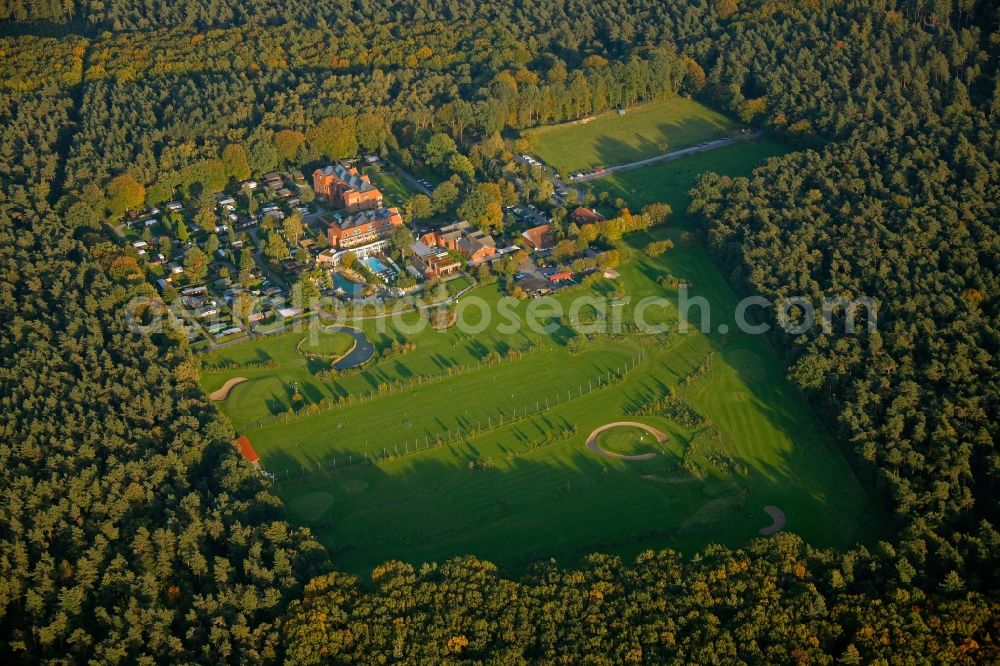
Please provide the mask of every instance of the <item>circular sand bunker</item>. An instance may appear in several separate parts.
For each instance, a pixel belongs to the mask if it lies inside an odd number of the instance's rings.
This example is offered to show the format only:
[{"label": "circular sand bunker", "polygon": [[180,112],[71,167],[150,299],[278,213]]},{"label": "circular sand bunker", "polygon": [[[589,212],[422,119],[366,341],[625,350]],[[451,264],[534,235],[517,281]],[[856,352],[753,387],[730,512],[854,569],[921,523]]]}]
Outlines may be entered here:
[{"label": "circular sand bunker", "polygon": [[629,461],[636,461],[649,460],[656,457],[657,453],[649,453],[634,455],[623,455],[603,449],[598,442],[599,436],[606,431],[618,427],[631,427],[643,430],[655,437],[658,443],[665,443],[669,438],[666,434],[650,426],[638,422],[622,421],[603,425],[594,430],[589,436],[586,442],[587,448],[593,452],[611,458]]}]

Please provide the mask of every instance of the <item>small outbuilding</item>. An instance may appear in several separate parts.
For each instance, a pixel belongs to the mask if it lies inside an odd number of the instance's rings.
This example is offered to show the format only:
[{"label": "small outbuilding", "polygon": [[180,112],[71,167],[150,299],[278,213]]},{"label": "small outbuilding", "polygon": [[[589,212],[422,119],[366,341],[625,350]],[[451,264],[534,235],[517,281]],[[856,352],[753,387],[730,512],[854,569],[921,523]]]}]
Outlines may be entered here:
[{"label": "small outbuilding", "polygon": [[233,444],[245,459],[252,464],[259,465],[260,457],[254,449],[248,438],[244,435],[234,440]]}]

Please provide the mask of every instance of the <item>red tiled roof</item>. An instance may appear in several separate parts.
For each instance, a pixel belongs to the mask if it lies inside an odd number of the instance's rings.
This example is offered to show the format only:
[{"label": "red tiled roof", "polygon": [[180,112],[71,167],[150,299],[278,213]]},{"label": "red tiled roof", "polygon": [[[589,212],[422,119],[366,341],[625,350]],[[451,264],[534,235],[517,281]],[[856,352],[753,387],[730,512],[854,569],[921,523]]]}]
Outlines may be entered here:
[{"label": "red tiled roof", "polygon": [[522,233],[522,236],[526,238],[530,244],[539,249],[545,249],[552,244],[552,237],[550,231],[550,225],[546,224],[529,229]]},{"label": "red tiled roof", "polygon": [[244,435],[233,441],[233,443],[239,450],[245,459],[252,463],[258,462],[260,460],[260,456],[256,452],[252,446],[248,438]]},{"label": "red tiled roof", "polygon": [[571,214],[571,218],[575,221],[582,224],[586,224],[598,222],[604,220],[605,218],[594,210],[583,207],[577,207]]}]

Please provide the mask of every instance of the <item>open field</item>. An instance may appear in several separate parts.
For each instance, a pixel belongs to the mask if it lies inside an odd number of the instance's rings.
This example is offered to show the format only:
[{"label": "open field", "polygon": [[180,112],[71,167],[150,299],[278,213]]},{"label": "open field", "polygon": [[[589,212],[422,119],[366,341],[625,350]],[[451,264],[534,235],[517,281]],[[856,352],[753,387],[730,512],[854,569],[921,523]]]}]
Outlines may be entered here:
[{"label": "open field", "polygon": [[306,354],[310,354],[321,357],[337,358],[349,352],[354,346],[354,341],[350,336],[344,333],[332,333],[321,331],[306,339],[300,344],[299,351]]},{"label": "open field", "polygon": [[[784,145],[769,138],[760,138],[689,156],[661,164],[611,175],[588,183],[595,193],[607,191],[610,197],[609,202],[613,204],[618,197],[623,198],[634,211],[653,202],[667,202],[671,204],[676,214],[683,214],[688,204],[688,192],[700,174],[711,171],[734,176],[748,176],[753,168],[769,157],[786,154],[790,150]],[[613,212],[613,205],[606,212]]]},{"label": "open field", "polygon": [[[787,526],[817,545],[845,545],[878,533],[878,520],[867,496],[800,396],[784,379],[784,369],[763,338],[693,332],[652,337],[596,338],[575,355],[564,347],[569,330],[546,336],[530,331],[507,336],[492,328],[470,339],[454,329],[406,336],[418,347],[400,357],[372,363],[360,373],[322,382],[305,358],[293,351],[298,333],[217,352],[231,359],[270,356],[281,366],[231,371],[255,379],[237,386],[220,406],[237,424],[257,414],[270,414],[270,400],[287,406],[291,381],[310,399],[335,395],[361,396],[380,384],[402,383],[374,399],[337,406],[301,420],[245,430],[269,470],[278,475],[277,493],[286,501],[292,520],[310,527],[335,554],[339,567],[361,572],[391,557],[419,563],[471,552],[515,569],[538,557],[576,558],[597,548],[630,556],[643,549],[667,546],[688,550],[713,542],[741,545],[771,523],[763,506],[781,506],[789,516]],[[667,227],[628,238],[635,260],[621,269],[621,281],[631,298],[666,293],[655,280],[667,272],[693,282],[695,295],[707,296],[725,322],[736,300],[700,247],[682,243],[679,229]],[[652,460],[624,461],[597,455],[584,447],[587,434],[614,420],[637,420],[669,435],[664,444],[610,440],[608,446],[635,453],[658,452]],[[664,416],[633,416],[629,410],[679,384],[711,355],[710,370],[679,393],[707,420],[705,426],[685,427]],[[653,238],[673,237],[679,248],[657,260],[637,251]],[[519,357],[480,366],[477,359],[512,348],[525,350]],[[381,347],[394,337],[367,320],[363,325]],[[624,380],[598,387],[593,384],[609,372],[624,374]],[[206,373],[206,389],[222,385],[227,373]],[[658,310],[665,321],[676,318],[675,308]],[[492,287],[471,292],[490,301]],[[385,455],[389,458],[374,465],[358,463]],[[440,377],[417,384],[414,376]],[[452,378],[441,375],[465,364]]]},{"label": "open field", "polygon": [[[205,371],[202,383],[207,392],[218,390],[233,375],[249,379],[234,390],[222,407],[239,429],[251,427],[258,421],[273,421],[275,416],[286,414],[292,406],[293,385],[309,404],[338,399],[355,401],[365,395],[400,391],[399,387],[431,381],[452,385],[448,393],[475,389],[478,373],[484,369],[499,392],[511,388],[510,394],[547,397],[541,387],[559,385],[558,371],[567,379],[564,363],[570,356],[561,344],[573,333],[561,325],[552,337],[526,328],[513,335],[501,335],[494,326],[478,334],[468,335],[454,328],[439,332],[426,327],[417,335],[399,333],[399,329],[417,325],[420,315],[409,313],[402,315],[398,328],[386,319],[372,319],[355,322],[381,352],[395,342],[414,341],[416,350],[388,360],[375,360],[358,372],[341,374],[328,381],[320,381],[315,373],[331,368],[328,359],[306,357],[301,351],[317,349],[309,338],[324,339],[321,329],[310,330],[305,324],[298,330],[219,350],[205,357],[207,368],[222,366],[226,369]],[[621,365],[628,354],[634,354],[637,345],[627,345],[628,352],[613,353],[620,346],[610,344],[572,358],[606,357],[608,362],[575,363],[573,377],[596,379]],[[468,295],[480,299],[484,305],[494,309],[500,297],[493,286],[471,290]],[[371,407],[377,417],[388,396],[377,401],[349,407],[352,412]],[[523,373],[538,373],[539,381],[532,386],[524,386]],[[469,307],[466,319],[476,324],[479,308]],[[529,303],[521,303],[516,311],[523,317]],[[506,359],[509,354],[522,352],[517,362]],[[490,361],[491,354],[504,360]],[[485,403],[478,413],[487,414]]]},{"label": "open field", "polygon": [[606,112],[589,120],[531,129],[525,133],[535,144],[534,153],[564,174],[595,167],[625,163],[693,145],[731,133],[739,127],[738,123],[696,101],[679,97],[627,109],[625,115],[620,116],[616,111]]},{"label": "open field", "polygon": [[[666,445],[670,440],[669,436],[645,424],[635,425],[635,422],[615,422],[593,431],[599,433],[596,437],[592,433],[587,443],[589,449],[603,454],[609,457],[620,458],[651,459],[657,456],[671,455]],[[678,456],[679,461],[683,456]]]},{"label": "open field", "polygon": [[[392,324],[383,319],[355,321],[381,353],[395,342],[412,342],[416,348],[395,357],[372,361],[357,372],[318,377],[330,364],[295,351],[307,329],[228,348],[207,357],[205,362],[228,367],[203,373],[205,391],[219,389],[230,377],[246,377],[219,406],[252,441],[295,522],[309,526],[334,555],[339,568],[360,572],[393,557],[418,564],[470,552],[515,570],[540,557],[570,560],[597,549],[631,556],[644,549],[669,546],[688,551],[713,542],[739,546],[773,524],[763,507],[781,507],[790,529],[818,546],[844,546],[879,535],[883,519],[810,408],[785,378],[785,369],[764,337],[718,332],[719,323],[733,329],[736,298],[698,243],[685,237],[687,192],[699,172],[712,168],[734,175],[746,174],[759,159],[784,152],[781,145],[761,140],[610,178],[600,186],[617,187],[633,208],[653,200],[668,202],[678,211],[667,226],[630,235],[618,246],[631,256],[616,281],[602,280],[589,291],[562,292],[557,298],[565,308],[579,295],[600,297],[621,287],[631,300],[607,306],[625,322],[633,319],[637,302],[648,295],[666,297],[668,305],[647,310],[647,322],[677,324],[677,290],[661,287],[658,279],[669,274],[692,284],[691,296],[704,296],[712,305],[712,333],[670,331],[659,335],[596,335],[573,353],[567,343],[578,334],[553,315],[551,335],[523,327],[510,334],[496,315],[477,332],[415,330],[415,312]],[[626,426],[600,432],[597,443],[608,452],[645,459],[627,461],[587,449],[587,437],[597,428],[616,421],[638,422],[665,436]],[[459,302],[476,324],[477,302],[494,311],[500,295],[490,286],[475,288]],[[639,410],[673,390],[689,412]],[[657,259],[641,251],[650,241],[671,238],[676,247]],[[521,318],[534,301],[513,308]],[[299,415],[283,423],[293,405]]]},{"label": "open field", "polygon": [[[277,493],[287,501],[293,519],[311,526],[321,540],[337,554],[338,565],[359,572],[389,557],[418,562],[471,552],[515,568],[537,557],[573,558],[599,548],[628,555],[647,547],[672,546],[688,550],[712,542],[742,544],[770,522],[761,507],[772,504],[786,509],[789,528],[820,545],[844,545],[869,536],[878,527],[867,496],[802,399],[784,378],[784,369],[762,338],[689,332],[649,343],[633,338],[594,341],[577,355],[570,355],[558,342],[538,343],[537,351],[441,381],[431,382],[291,423],[272,425],[247,432],[267,467],[279,475]],[[654,279],[666,271],[690,280],[721,311],[731,311],[734,297],[698,247],[688,247],[655,261],[636,252],[637,262],[622,269],[622,280],[634,298],[661,291]],[[638,462],[614,460],[585,450],[585,436],[601,424],[625,419],[643,422],[670,436],[655,459]],[[665,393],[712,354],[711,370],[680,394],[710,421],[711,428],[688,428],[661,416],[626,416],[630,406]],[[424,333],[413,353],[375,366],[373,372],[395,374],[421,367],[427,356],[472,354],[463,345],[435,344],[455,334]],[[618,383],[588,392],[586,380],[621,367],[644,351],[646,357]],[[499,420],[547,399],[551,407],[542,414],[497,427]],[[453,431],[470,429],[489,420],[494,428],[482,434],[457,437]],[[379,457],[388,452],[389,460],[373,465],[355,464],[363,456]],[[644,234],[630,243],[638,248],[650,239]],[[656,237],[676,236],[678,230],[664,229]],[[501,339],[483,335],[487,349]],[[233,398],[249,388],[249,383],[236,387]],[[437,437],[450,438],[452,442],[435,447]]]}]

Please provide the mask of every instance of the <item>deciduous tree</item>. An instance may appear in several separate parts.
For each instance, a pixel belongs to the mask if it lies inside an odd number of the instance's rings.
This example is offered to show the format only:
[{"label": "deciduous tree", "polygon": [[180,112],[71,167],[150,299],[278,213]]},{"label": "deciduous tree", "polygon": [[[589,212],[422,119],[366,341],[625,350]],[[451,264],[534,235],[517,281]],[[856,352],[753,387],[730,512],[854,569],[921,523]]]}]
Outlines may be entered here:
[{"label": "deciduous tree", "polygon": [[112,215],[120,216],[127,210],[139,208],[144,204],[146,194],[145,189],[132,175],[126,173],[115,177],[107,184],[107,206]]},{"label": "deciduous tree", "polygon": [[239,180],[245,180],[250,177],[251,172],[246,151],[241,144],[229,144],[224,149],[222,155],[222,160],[224,167],[224,172],[227,177]]}]

